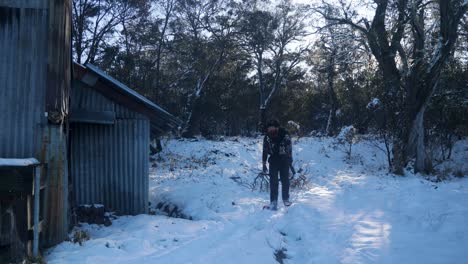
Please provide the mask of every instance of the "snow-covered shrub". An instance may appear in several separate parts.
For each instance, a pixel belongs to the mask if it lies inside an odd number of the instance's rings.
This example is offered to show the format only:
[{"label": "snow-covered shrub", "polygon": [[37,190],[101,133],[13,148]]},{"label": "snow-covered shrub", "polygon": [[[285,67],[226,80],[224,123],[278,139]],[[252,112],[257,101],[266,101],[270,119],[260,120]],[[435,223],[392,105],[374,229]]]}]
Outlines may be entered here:
[{"label": "snow-covered shrub", "polygon": [[88,241],[90,238],[89,234],[85,231],[78,228],[74,228],[74,229],[72,232],[72,233],[70,240],[74,243],[78,243],[81,247],[83,243],[83,242]]},{"label": "snow-covered shrub", "polygon": [[336,139],[338,144],[343,146],[348,159],[351,158],[352,152],[352,148],[353,144],[357,141],[356,134],[356,129],[351,125],[342,128]]},{"label": "snow-covered shrub", "polygon": [[370,134],[363,137],[365,138],[362,138],[361,136],[361,140],[365,140],[366,144],[380,151],[385,154],[387,162],[387,168],[390,172],[391,171],[392,163],[392,151],[391,153],[392,145],[390,135],[382,131],[383,133]]},{"label": "snow-covered shrub", "polygon": [[436,166],[434,175],[429,175],[435,178],[434,179],[433,181],[438,182],[447,180],[453,178],[462,178],[466,176],[467,172],[466,167],[464,170],[464,165],[461,164],[457,162],[451,161],[446,161],[442,163],[440,163]]},{"label": "snow-covered shrub", "polygon": [[288,120],[288,125],[295,128],[296,130],[300,130],[300,125],[297,123],[291,120],[289,122]]},{"label": "snow-covered shrub", "polygon": [[[438,181],[443,181],[449,179],[456,178],[460,178],[464,177],[468,175],[468,168],[466,160],[466,147],[468,142],[465,138],[465,140],[459,140],[454,143],[451,151],[450,158],[446,157],[442,160],[441,156],[436,156],[434,160],[435,162],[434,171],[434,175],[436,175]],[[438,154],[434,150],[434,152],[428,154],[436,155],[434,154]],[[430,142],[428,145],[430,146]]]},{"label": "snow-covered shrub", "polygon": [[301,127],[299,123],[298,125],[298,123],[291,120],[287,122],[287,127],[289,131],[299,136],[301,136]]},{"label": "snow-covered shrub", "polygon": [[435,128],[428,129],[428,133],[427,137],[428,139],[427,148],[433,157],[435,163],[440,163],[451,158],[454,145],[457,139],[457,135],[451,130],[444,127],[433,127]]},{"label": "snow-covered shrub", "polygon": [[380,99],[376,98],[374,98],[367,104],[366,108],[370,110],[374,110],[380,107],[381,103]]},{"label": "snow-covered shrub", "polygon": [[343,111],[341,109],[337,109],[336,112],[336,116],[338,117],[342,117],[343,115]]},{"label": "snow-covered shrub", "polygon": [[317,130],[313,130],[307,135],[310,137],[324,137],[327,135],[322,131]]},{"label": "snow-covered shrub", "polygon": [[150,214],[161,214],[165,215],[169,217],[185,219],[189,220],[193,220],[193,217],[184,213],[180,206],[179,206],[168,201],[162,201],[157,204],[155,208],[150,208]]}]

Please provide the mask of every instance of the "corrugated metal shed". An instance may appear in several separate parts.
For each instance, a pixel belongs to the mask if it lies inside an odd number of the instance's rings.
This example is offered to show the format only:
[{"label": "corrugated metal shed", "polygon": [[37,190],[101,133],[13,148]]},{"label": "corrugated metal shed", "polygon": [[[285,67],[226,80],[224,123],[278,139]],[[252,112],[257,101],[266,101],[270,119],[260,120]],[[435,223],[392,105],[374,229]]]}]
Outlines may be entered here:
[{"label": "corrugated metal shed", "polygon": [[105,125],[78,123],[73,125],[71,151],[73,188],[77,204],[103,204],[109,209],[122,214],[138,214],[147,212],[148,198],[149,119],[117,119],[113,125]]},{"label": "corrugated metal shed", "polygon": [[97,91],[103,94],[108,98],[116,102],[120,105],[124,105],[125,108],[137,113],[143,114],[151,120],[151,132],[153,136],[156,136],[178,127],[181,122],[169,113],[125,85],[116,80],[99,69],[95,66],[88,64],[85,67],[79,64],[74,63],[73,67],[75,79],[82,81]]},{"label": "corrugated metal shed", "polygon": [[61,242],[67,237],[68,229],[68,182],[66,149],[67,137],[64,127],[68,113],[68,94],[71,84],[71,58],[70,54],[71,10],[71,0],[0,0],[0,157],[7,158],[24,158],[35,157],[42,163],[47,164],[47,180],[46,201],[43,205],[46,220],[43,245],[51,245]]},{"label": "corrugated metal shed", "polygon": [[71,128],[71,176],[73,183],[73,193],[77,204],[104,204],[107,208],[122,214],[133,214],[146,213],[148,208],[148,170],[150,135],[151,128],[159,133],[178,126],[178,120],[166,111],[92,65],[82,66],[75,63],[74,68],[75,77],[71,100],[71,118],[73,122]]}]

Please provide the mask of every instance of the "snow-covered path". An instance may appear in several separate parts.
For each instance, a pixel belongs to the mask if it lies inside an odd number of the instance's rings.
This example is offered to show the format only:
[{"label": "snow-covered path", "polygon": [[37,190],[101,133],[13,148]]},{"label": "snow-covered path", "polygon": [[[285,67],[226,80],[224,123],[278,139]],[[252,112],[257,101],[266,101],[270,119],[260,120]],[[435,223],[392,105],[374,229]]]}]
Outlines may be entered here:
[{"label": "snow-covered path", "polygon": [[[95,225],[85,225],[81,228],[89,232],[91,239],[80,246],[66,241],[49,251],[46,257],[48,263],[97,263],[105,261],[112,263],[275,263],[279,260],[289,263],[465,263],[468,256],[468,177],[440,183],[432,183],[412,174],[402,177],[387,175],[385,169],[385,158],[379,151],[365,143],[356,144],[351,160],[344,160],[345,154],[328,139],[302,138],[294,144],[295,165],[297,170],[301,169],[309,180],[307,188],[292,190],[293,205],[288,208],[281,207],[275,212],[262,210],[262,205],[268,203],[268,193],[251,190],[238,182],[251,183],[260,167],[261,144],[259,139],[240,139],[215,142],[202,140],[194,142],[170,140],[164,151],[157,159],[156,168],[152,168],[150,183],[151,200],[154,206],[161,202],[171,202],[194,220],[188,220],[158,215],[145,215],[120,217],[109,227],[99,227]],[[466,144],[460,144],[456,150],[457,166],[466,173],[467,165]]]}]

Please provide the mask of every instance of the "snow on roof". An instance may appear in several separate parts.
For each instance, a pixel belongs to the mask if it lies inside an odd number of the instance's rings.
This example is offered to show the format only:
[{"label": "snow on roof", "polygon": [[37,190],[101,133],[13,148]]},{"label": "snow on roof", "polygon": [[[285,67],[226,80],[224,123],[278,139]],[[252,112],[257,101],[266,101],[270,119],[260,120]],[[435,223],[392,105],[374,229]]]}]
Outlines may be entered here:
[{"label": "snow on roof", "polygon": [[33,158],[19,159],[12,159],[0,158],[0,167],[4,166],[15,167],[24,167],[36,165],[40,164],[40,163],[37,159]]}]

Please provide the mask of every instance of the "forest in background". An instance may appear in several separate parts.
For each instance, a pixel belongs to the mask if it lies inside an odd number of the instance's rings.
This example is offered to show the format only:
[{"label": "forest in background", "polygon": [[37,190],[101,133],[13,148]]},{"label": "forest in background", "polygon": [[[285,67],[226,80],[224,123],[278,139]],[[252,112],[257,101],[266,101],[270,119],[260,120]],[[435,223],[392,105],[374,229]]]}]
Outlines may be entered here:
[{"label": "forest in background", "polygon": [[430,172],[438,160],[449,159],[453,142],[468,134],[468,33],[467,2],[463,0],[438,1],[408,0],[313,1],[307,5],[285,0],[73,0],[73,57],[79,63],[92,63],[169,111],[183,121],[180,133],[185,137],[200,135],[210,138],[214,136],[257,135],[266,119],[275,117],[301,135],[316,135],[337,136],[343,127],[353,126],[357,133],[371,133],[384,142],[391,170],[401,174],[408,161],[414,159],[415,171]]}]

